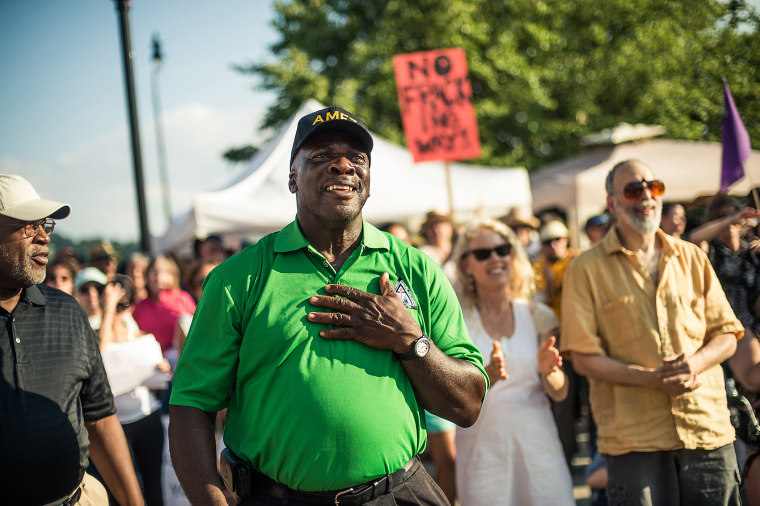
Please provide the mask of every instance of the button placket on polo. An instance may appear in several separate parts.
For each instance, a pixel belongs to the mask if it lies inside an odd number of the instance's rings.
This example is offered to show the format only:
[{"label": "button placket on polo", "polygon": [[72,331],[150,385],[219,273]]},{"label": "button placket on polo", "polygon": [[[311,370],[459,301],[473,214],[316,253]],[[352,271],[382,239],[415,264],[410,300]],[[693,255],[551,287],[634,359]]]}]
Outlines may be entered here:
[{"label": "button placket on polo", "polygon": [[318,252],[311,246],[308,246],[305,250],[306,255],[315,267],[317,271],[323,276],[326,284],[334,283],[336,272],[330,263]]},{"label": "button placket on polo", "polygon": [[358,248],[353,252],[351,254],[346,260],[341,267],[340,270],[336,272],[333,283],[336,284],[342,284],[341,280],[348,271],[358,260],[364,252],[364,245],[360,244]]},{"label": "button placket on polo", "polygon": [[[22,340],[17,330],[16,325],[17,315],[13,314],[10,318],[10,325],[9,329],[10,333],[10,341],[13,351],[13,359],[15,370],[15,376],[18,382],[18,387],[22,387],[21,380],[22,376],[21,369],[29,365],[26,359],[25,349],[22,344]],[[17,309],[18,311],[21,307],[20,303]]]}]

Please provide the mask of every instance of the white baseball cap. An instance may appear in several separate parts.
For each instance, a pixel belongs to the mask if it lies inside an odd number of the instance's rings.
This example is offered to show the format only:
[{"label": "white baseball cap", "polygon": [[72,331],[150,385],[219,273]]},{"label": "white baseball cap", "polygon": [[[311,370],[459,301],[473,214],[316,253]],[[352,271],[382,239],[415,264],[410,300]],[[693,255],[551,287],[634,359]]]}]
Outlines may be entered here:
[{"label": "white baseball cap", "polygon": [[0,174],[0,214],[12,218],[23,221],[34,221],[46,218],[61,219],[66,218],[70,213],[71,209],[69,204],[41,199],[39,195],[28,181],[21,176],[10,174]]},{"label": "white baseball cap", "polygon": [[93,282],[103,286],[108,283],[107,277],[102,271],[95,267],[86,267],[77,273],[74,280],[74,289],[77,290],[83,285],[90,282]]},{"label": "white baseball cap", "polygon": [[539,233],[539,239],[541,242],[545,242],[556,239],[563,238],[567,238],[569,234],[567,227],[559,220],[551,220],[543,225]]}]

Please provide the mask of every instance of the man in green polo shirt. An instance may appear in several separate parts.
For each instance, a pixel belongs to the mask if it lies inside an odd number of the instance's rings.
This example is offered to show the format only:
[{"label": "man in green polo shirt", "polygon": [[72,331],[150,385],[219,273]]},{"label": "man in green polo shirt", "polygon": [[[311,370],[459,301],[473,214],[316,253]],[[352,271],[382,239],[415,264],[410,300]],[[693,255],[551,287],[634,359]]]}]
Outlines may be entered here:
[{"label": "man in green polo shirt", "polygon": [[220,265],[209,274],[175,375],[171,403],[170,446],[175,470],[192,504],[226,504],[215,462],[214,417],[217,410],[228,408],[224,439],[226,446],[252,469],[252,488],[244,504],[420,504],[449,504],[415,457],[425,449],[424,409],[467,427],[476,421],[488,383],[479,352],[470,341],[455,294],[439,267],[424,254],[363,221],[362,209],[370,193],[370,154],[374,143],[363,121],[343,109],[332,107],[304,116],[299,122],[291,155],[289,190],[297,196],[297,220]]}]

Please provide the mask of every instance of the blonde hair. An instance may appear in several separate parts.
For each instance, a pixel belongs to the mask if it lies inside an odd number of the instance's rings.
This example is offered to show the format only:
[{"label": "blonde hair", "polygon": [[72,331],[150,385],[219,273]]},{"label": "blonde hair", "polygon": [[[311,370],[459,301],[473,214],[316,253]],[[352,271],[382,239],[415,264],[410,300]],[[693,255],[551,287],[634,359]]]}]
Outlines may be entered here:
[{"label": "blonde hair", "polygon": [[512,230],[502,222],[491,219],[479,219],[469,223],[459,237],[454,247],[452,255],[457,267],[454,282],[454,286],[463,307],[474,307],[478,299],[477,289],[471,276],[465,273],[463,269],[463,260],[470,250],[470,244],[473,238],[483,231],[493,232],[501,236],[511,247],[510,261],[511,269],[510,280],[506,288],[507,295],[511,299],[519,298],[530,299],[534,290],[534,276],[531,264],[520,242]]}]

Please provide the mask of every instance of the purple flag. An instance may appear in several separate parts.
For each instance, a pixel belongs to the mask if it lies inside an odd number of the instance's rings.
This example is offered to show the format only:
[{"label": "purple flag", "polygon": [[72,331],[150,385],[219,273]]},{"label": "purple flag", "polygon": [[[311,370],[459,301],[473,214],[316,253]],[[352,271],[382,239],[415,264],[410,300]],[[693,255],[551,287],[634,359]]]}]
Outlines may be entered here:
[{"label": "purple flag", "polygon": [[726,191],[729,186],[744,176],[744,169],[743,164],[749,157],[751,153],[750,138],[737,110],[728,85],[724,76],[724,109],[722,127],[722,158],[721,191]]}]

